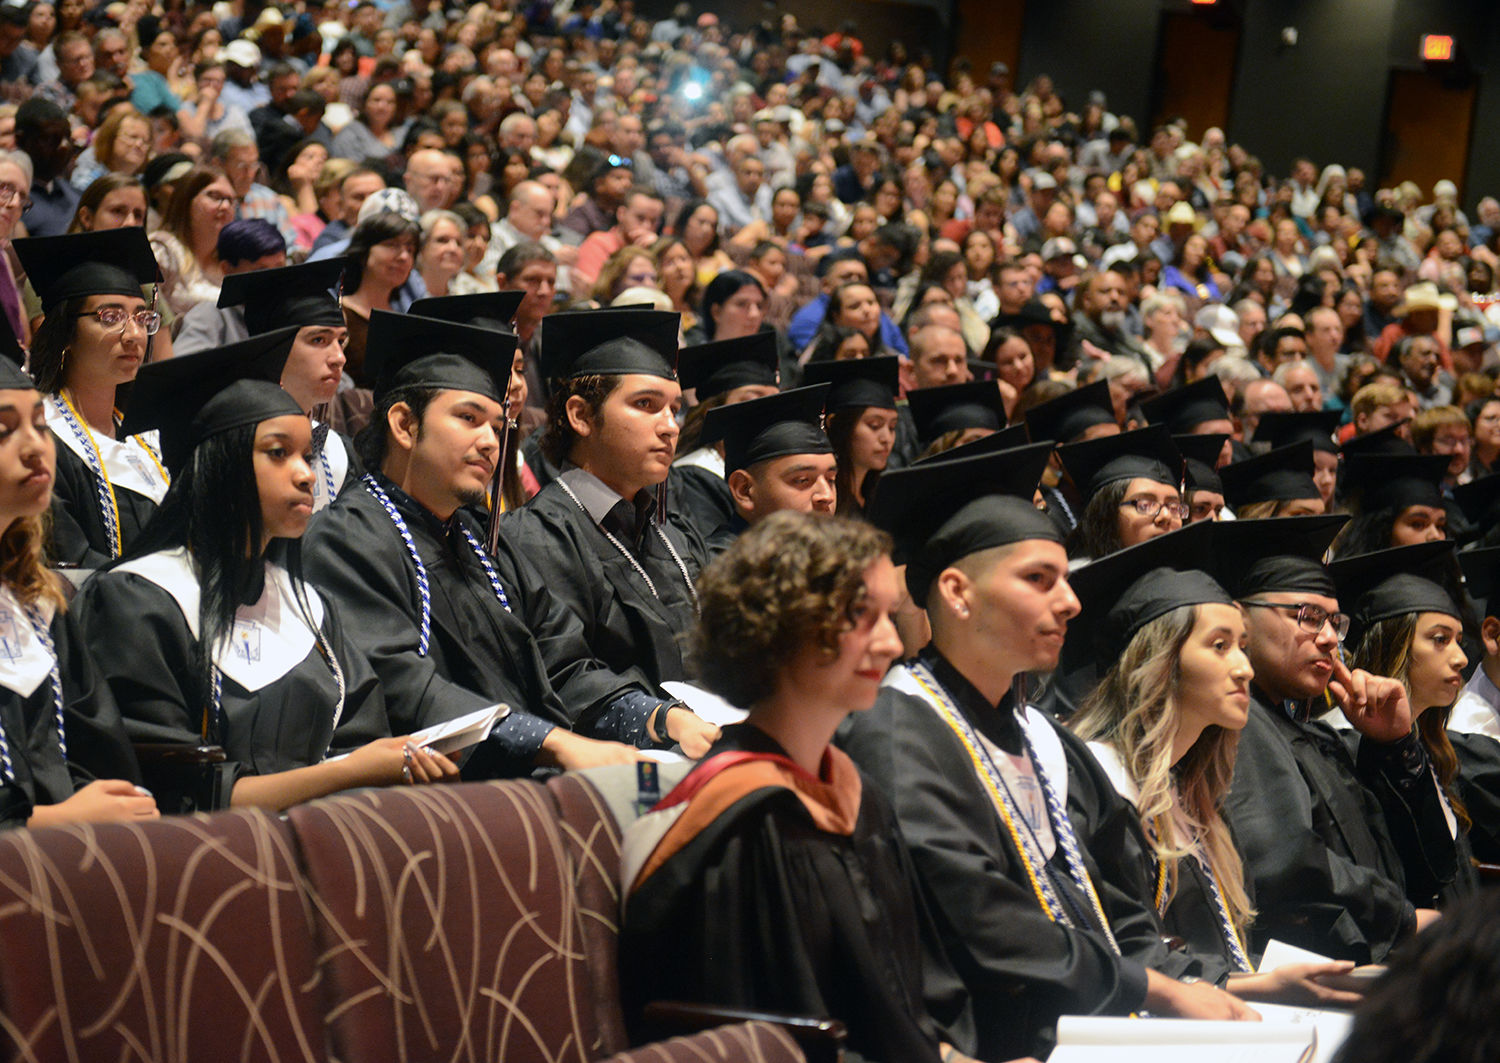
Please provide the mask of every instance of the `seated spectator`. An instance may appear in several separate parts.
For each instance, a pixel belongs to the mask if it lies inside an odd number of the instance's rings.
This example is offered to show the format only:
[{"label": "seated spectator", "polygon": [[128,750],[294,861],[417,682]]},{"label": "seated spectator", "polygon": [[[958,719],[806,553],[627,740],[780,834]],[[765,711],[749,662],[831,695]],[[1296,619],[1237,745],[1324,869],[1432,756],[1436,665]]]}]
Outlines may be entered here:
[{"label": "seated spectator", "polygon": [[151,127],[144,115],[130,106],[115,106],[101,123],[89,147],[77,161],[70,179],[78,190],[83,191],[98,178],[108,173],[116,173],[128,176],[139,176],[150,156],[151,140]]}]

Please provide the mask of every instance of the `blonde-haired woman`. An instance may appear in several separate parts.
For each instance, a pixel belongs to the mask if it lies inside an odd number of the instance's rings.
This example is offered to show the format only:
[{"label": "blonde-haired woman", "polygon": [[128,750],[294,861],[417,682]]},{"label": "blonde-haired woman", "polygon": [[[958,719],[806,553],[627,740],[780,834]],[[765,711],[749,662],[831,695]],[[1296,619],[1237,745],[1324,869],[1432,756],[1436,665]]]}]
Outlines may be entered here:
[{"label": "blonde-haired woman", "polygon": [[1085,638],[1101,659],[1114,662],[1069,724],[1087,743],[1120,795],[1138,812],[1140,830],[1126,830],[1103,874],[1113,884],[1156,908],[1165,934],[1178,937],[1227,990],[1244,999],[1321,1005],[1353,1003],[1358,997],[1318,981],[1350,971],[1352,963],[1297,964],[1255,974],[1245,944],[1254,913],[1240,857],[1220,809],[1233,777],[1239,734],[1248,719],[1253,668],[1245,651],[1247,637],[1241,612],[1225,590],[1205,570],[1212,550],[1213,524],[1203,522],[1093,562],[1070,579],[1083,605],[1082,624],[1070,625],[1068,639]]}]

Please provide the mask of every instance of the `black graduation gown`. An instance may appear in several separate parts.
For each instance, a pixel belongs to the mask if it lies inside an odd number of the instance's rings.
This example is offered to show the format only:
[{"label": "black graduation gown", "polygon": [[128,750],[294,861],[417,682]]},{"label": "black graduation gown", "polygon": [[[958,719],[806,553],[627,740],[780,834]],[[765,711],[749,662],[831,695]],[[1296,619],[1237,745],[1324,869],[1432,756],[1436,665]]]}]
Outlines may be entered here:
[{"label": "black graduation gown", "polygon": [[[56,475],[51,506],[51,530],[48,555],[52,564],[93,569],[106,564],[111,558],[109,540],[98,494],[98,483],[89,465],[58,438],[56,442]],[[137,534],[155,512],[157,502],[116,482],[114,492],[120,515],[120,539],[126,553]]]},{"label": "black graduation gown", "polygon": [[49,628],[57,655],[64,699],[64,724],[68,749],[66,760],[58,743],[56,718],[51,679],[45,679],[26,697],[6,687],[0,687],[0,716],[11,753],[13,778],[0,783],[0,829],[24,826],[37,805],[60,803],[95,779],[122,779],[139,784],[141,775],[112,694],[100,678],[72,613],[56,613]]},{"label": "black graduation gown", "polygon": [[[1178,877],[1176,887],[1161,921],[1164,934],[1181,940],[1185,951],[1200,960],[1206,972],[1202,976],[1222,985],[1238,966],[1221,926],[1208,878],[1197,858],[1186,857],[1178,861]],[[1137,808],[1128,796],[1124,798],[1135,814],[1134,829],[1123,832],[1118,847],[1096,855],[1101,872],[1115,884],[1154,909],[1158,867]],[[1094,813],[1070,794],[1069,811],[1075,822],[1087,822]],[[1248,950],[1248,941],[1241,942]]]},{"label": "black graduation gown", "polygon": [[1298,723],[1252,684],[1252,705],[1239,742],[1234,779],[1224,809],[1244,858],[1246,876],[1256,896],[1258,913],[1252,932],[1252,947],[1258,954],[1272,937],[1333,958],[1363,963],[1384,961],[1395,944],[1415,927],[1414,907],[1407,898],[1401,859],[1392,840],[1380,802],[1362,783],[1354,760],[1334,730],[1317,721]]},{"label": "black graduation gown", "polygon": [[[1384,813],[1386,825],[1402,865],[1406,896],[1418,908],[1438,908],[1473,891],[1477,886],[1468,840],[1460,822],[1456,837],[1449,827],[1438,795],[1435,775],[1425,763],[1415,772],[1403,772],[1382,764],[1378,745],[1362,739],[1354,730],[1341,731],[1346,747],[1355,758],[1362,782],[1375,796]],[[1419,744],[1415,735],[1408,741]]]},{"label": "black graduation gown", "polygon": [[[1065,1014],[1128,1014],[1139,1009],[1145,999],[1148,965],[1183,974],[1204,974],[1168,954],[1154,911],[1117,889],[1102,874],[1093,856],[1119,848],[1134,816],[1082,743],[1061,728],[1056,728],[1067,762],[1068,803],[1078,802],[1095,810],[1092,820],[1074,826],[1087,868],[1124,956],[1117,955],[1097,930],[1050,921],[1030,886],[1025,866],[962,744],[924,698],[892,687],[889,680],[871,711],[854,715],[841,727],[838,742],[891,802],[948,955],[974,1001],[980,1059],[1004,1059],[1029,1053],[1046,1056],[1058,1017]],[[972,726],[999,747],[1015,754],[1023,748],[1020,728],[1009,697],[999,707],[987,705],[970,684],[930,647],[921,654]],[[1090,903],[1068,876],[1060,843],[1049,866],[1051,882],[1075,910],[1089,911]]]},{"label": "black graduation gown", "polygon": [[1459,760],[1460,770],[1458,781],[1459,796],[1471,820],[1467,837],[1473,858],[1485,864],[1500,864],[1500,743],[1486,734],[1447,732]]},{"label": "black graduation gown", "polygon": [[674,522],[687,522],[703,540],[736,514],[726,478],[712,470],[698,465],[678,462],[672,466],[667,484],[668,509]]},{"label": "black graduation gown", "polygon": [[[634,1022],[645,1003],[667,999],[766,1009],[839,1019],[849,1028],[849,1050],[866,1059],[897,1061],[937,1060],[939,1036],[964,1048],[973,1037],[966,993],[946,962],[915,884],[915,874],[892,813],[878,787],[863,786],[857,823],[848,837],[820,830],[791,790],[765,786],[738,800],[647,878],[625,903],[620,952],[627,1016]],[[773,739],[750,725],[729,726],[708,755],[737,750],[786,755]],[[946,1032],[939,1034],[924,1002],[924,976],[927,994]]]},{"label": "black graduation gown", "polygon": [[[399,733],[430,726],[500,701],[510,705],[518,719],[502,723],[496,737],[464,765],[465,775],[528,775],[543,737],[555,725],[585,731],[614,699],[643,682],[628,666],[617,673],[602,667],[583,640],[580,622],[551,595],[548,585],[506,535],[493,564],[512,611],[502,608],[477,557],[453,524],[444,525],[387,479],[380,484],[402,515],[426,568],[431,598],[431,634],[428,654],[419,654],[420,601],[415,566],[392,520],[363,484],[353,484],[312,521],[302,543],[308,579],[358,622],[350,636],[370,661],[384,689],[392,728]],[[457,515],[481,543],[484,532],[466,512]]]},{"label": "black graduation gown", "polygon": [[705,550],[707,561],[710,562],[729,549],[749,525],[740,514],[736,513],[731,519],[714,530],[705,540]]},{"label": "black graduation gown", "polygon": [[[525,506],[502,517],[502,531],[514,551],[532,561],[552,595],[568,607],[583,625],[585,642],[597,658],[613,671],[624,673],[637,668],[654,688],[666,681],[688,679],[682,642],[695,621],[695,602],[679,568],[652,527],[644,529],[634,557],[655,584],[656,596],[629,560],[608,539],[600,527],[569,496],[559,481],[549,484]],[[691,580],[696,580],[705,552],[700,538],[692,531],[669,522],[657,525],[671,541]]]},{"label": "black graduation gown", "polygon": [[[336,605],[324,598],[321,633],[343,670],[346,692],[340,723],[333,727],[338,683],[316,645],[283,675],[252,691],[225,673],[221,693],[223,725],[209,739],[224,748],[227,760],[213,767],[210,807],[228,808],[235,781],[245,774],[270,774],[319,763],[326,755],[348,752],[390,733],[382,690],[363,655],[347,642]],[[191,746],[202,742],[205,713],[212,700],[208,681],[194,665],[199,643],[177,598],[152,579],[132,571],[111,569],[90,578],[75,601],[81,626],[90,643],[102,677],[113,692],[131,741]],[[246,593],[247,606],[263,600],[268,579]],[[281,611],[284,624],[303,626],[303,618],[294,609]],[[210,808],[181,808],[169,811],[206,811]]]}]

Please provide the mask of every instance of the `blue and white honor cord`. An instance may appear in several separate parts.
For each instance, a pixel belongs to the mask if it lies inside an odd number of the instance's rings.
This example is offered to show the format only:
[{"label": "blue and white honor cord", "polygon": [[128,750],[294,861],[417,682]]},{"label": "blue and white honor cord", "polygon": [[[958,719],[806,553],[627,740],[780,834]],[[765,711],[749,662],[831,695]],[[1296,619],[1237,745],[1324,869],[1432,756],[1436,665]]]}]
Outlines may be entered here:
[{"label": "blue and white honor cord", "polygon": [[[413,563],[418,589],[420,615],[419,622],[419,656],[426,656],[430,646],[431,624],[431,594],[426,569],[406,522],[387,495],[372,475],[366,474],[362,481],[367,490],[383,508],[399,534]],[[511,606],[491,562],[478,542],[461,523],[459,528],[484,570],[499,602],[507,612],[511,612]]]},{"label": "blue and white honor cord", "polygon": [[[67,758],[67,745],[63,695],[59,661],[50,631],[39,610],[28,604],[25,608],[28,620],[39,642],[51,658],[50,681],[59,749],[65,762]],[[3,720],[0,720],[0,772],[7,782],[15,782],[14,766],[7,735],[4,729]]]}]

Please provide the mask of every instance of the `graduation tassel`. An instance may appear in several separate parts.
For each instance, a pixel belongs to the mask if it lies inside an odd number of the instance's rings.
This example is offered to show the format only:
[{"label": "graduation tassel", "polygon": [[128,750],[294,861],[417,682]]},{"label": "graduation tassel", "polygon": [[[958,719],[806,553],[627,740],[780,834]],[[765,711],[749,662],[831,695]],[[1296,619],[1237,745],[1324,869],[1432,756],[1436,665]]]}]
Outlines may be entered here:
[{"label": "graduation tassel", "polygon": [[504,512],[503,487],[506,464],[509,459],[508,450],[512,430],[516,427],[516,422],[510,418],[508,410],[499,436],[499,451],[490,489],[490,502],[491,506],[486,531],[485,548],[491,557],[496,556],[498,549],[500,518]]}]

